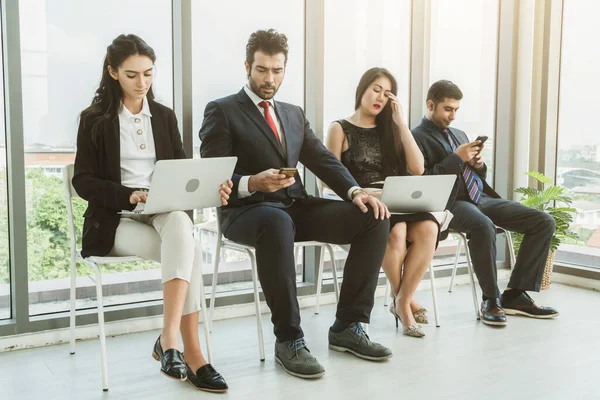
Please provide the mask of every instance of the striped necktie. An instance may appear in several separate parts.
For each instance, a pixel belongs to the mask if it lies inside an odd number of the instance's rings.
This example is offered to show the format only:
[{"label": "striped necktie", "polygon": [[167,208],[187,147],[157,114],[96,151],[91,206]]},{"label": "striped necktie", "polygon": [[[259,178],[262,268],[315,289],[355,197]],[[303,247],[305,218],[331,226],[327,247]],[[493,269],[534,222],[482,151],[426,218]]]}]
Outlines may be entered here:
[{"label": "striped necktie", "polygon": [[[477,205],[481,197],[481,192],[478,185],[475,175],[476,173],[470,165],[465,164],[462,174],[469,197],[473,202]],[[444,133],[453,151],[456,151],[457,145],[453,137],[448,129],[444,129]]]}]

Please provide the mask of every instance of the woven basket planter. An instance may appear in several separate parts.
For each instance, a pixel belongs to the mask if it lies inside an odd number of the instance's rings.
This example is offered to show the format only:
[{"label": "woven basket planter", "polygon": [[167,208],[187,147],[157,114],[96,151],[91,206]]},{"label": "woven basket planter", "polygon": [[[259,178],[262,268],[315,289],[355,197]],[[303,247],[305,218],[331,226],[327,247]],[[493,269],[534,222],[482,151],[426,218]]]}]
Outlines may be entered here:
[{"label": "woven basket planter", "polygon": [[543,276],[541,284],[541,290],[545,290],[550,288],[551,282],[551,277],[554,264],[555,256],[556,252],[551,250],[548,254],[546,262]]}]

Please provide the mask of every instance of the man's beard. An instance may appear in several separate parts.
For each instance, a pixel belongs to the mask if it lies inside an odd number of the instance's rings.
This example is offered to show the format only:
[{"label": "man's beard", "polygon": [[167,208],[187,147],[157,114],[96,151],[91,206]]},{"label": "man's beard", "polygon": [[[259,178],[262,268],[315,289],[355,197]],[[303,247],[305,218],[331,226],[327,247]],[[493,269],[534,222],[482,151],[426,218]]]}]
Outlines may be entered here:
[{"label": "man's beard", "polygon": [[[277,92],[278,89],[275,86],[271,85],[263,85],[259,86],[250,78],[252,77],[248,77],[249,79],[250,89],[261,98],[265,100],[268,100],[273,98]],[[274,91],[271,93],[264,93],[260,90],[263,89],[271,89]]]}]

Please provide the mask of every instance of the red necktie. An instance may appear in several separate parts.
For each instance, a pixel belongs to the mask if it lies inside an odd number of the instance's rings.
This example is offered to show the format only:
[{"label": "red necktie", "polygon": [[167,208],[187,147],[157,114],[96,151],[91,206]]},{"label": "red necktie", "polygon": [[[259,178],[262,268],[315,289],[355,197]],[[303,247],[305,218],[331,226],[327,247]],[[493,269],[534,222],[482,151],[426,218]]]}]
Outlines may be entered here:
[{"label": "red necktie", "polygon": [[264,109],[264,115],[267,122],[269,126],[270,126],[276,137],[278,142],[281,143],[280,140],[279,134],[276,127],[275,123],[269,111],[270,102],[266,101],[261,101],[258,105]]}]

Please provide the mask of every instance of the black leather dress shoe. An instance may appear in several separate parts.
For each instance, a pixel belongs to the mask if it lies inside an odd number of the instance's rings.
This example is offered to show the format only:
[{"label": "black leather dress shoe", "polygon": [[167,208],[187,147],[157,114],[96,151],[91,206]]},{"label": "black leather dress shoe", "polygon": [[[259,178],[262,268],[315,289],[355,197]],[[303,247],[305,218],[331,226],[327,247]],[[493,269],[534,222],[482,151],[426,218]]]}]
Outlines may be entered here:
[{"label": "black leather dress shoe", "polygon": [[545,307],[536,305],[534,301],[526,292],[522,292],[516,299],[508,300],[506,296],[502,295],[501,298],[502,305],[507,315],[521,315],[533,318],[542,319],[546,319],[555,317],[559,315],[559,312],[555,309],[551,307]]},{"label": "black leather dress shoe", "polygon": [[192,371],[187,364],[187,381],[197,389],[204,391],[220,393],[227,392],[228,386],[221,374],[214,369],[211,364],[206,364],[198,369],[195,374]]},{"label": "black leather dress shoe", "polygon": [[497,299],[487,299],[482,302],[480,311],[481,319],[484,324],[495,326],[505,326],[507,323],[506,316],[501,306],[500,300],[496,298]]},{"label": "black leather dress shoe", "polygon": [[173,379],[184,381],[187,379],[187,367],[181,352],[176,349],[169,349],[163,352],[160,342],[160,335],[154,346],[152,354],[154,359],[161,362],[161,372],[166,376]]}]

